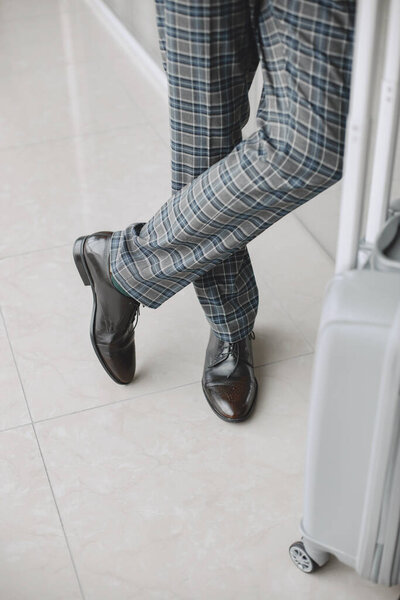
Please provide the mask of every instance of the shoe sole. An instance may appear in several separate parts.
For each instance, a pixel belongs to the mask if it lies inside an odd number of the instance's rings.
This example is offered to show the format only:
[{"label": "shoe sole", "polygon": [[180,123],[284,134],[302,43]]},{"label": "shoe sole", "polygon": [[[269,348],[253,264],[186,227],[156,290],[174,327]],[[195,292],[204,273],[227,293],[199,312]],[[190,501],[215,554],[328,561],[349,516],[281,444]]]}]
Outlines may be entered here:
[{"label": "shoe sole", "polygon": [[258,392],[258,383],[256,379],[255,381],[256,385],[254,399],[250,409],[246,415],[240,418],[235,419],[224,416],[215,409],[209,400],[206,391],[204,383],[202,381],[202,387],[204,395],[210,407],[217,416],[221,419],[226,422],[233,423],[237,423],[242,422],[250,418],[254,410],[256,403]]},{"label": "shoe sole", "polygon": [[115,375],[110,371],[103,358],[96,344],[94,332],[94,328],[97,306],[97,300],[94,283],[84,255],[84,247],[87,237],[88,236],[81,236],[74,242],[73,251],[73,256],[76,267],[85,286],[91,286],[93,297],[93,304],[90,327],[90,337],[93,349],[101,365],[113,381],[121,385],[126,385],[131,382],[124,382],[115,377]]}]

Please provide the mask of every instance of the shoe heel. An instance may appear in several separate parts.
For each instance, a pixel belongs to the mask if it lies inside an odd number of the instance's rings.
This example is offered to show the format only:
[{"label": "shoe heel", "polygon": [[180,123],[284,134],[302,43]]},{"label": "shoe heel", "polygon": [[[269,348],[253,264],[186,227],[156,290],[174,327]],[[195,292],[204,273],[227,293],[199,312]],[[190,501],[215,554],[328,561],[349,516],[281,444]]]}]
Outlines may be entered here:
[{"label": "shoe heel", "polygon": [[85,286],[90,286],[90,281],[84,263],[83,253],[83,249],[86,237],[84,236],[77,239],[74,244],[73,249],[73,256],[75,264],[83,282]]}]

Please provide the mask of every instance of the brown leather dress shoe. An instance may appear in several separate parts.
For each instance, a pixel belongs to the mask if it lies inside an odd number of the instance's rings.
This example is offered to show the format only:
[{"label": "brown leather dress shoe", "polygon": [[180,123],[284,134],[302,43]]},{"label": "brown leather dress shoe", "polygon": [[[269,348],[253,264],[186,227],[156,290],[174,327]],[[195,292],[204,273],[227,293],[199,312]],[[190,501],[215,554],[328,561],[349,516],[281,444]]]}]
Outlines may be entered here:
[{"label": "brown leather dress shoe", "polygon": [[204,393],[209,404],[214,412],[222,419],[229,422],[241,422],[249,417],[254,407],[256,399],[258,386],[254,374],[252,348],[251,344],[252,334],[236,343],[230,343],[219,340],[211,329],[210,337],[207,349],[202,384]]},{"label": "brown leather dress shoe", "polygon": [[116,383],[127,384],[132,381],[136,368],[134,330],[136,325],[135,321],[139,311],[139,303],[135,300],[120,293],[112,284],[109,267],[110,253],[111,232],[98,232],[91,235],[80,237],[74,242],[73,255],[76,266],[85,286],[91,286],[93,295],[93,306],[90,330],[92,345],[100,362],[108,374]]}]

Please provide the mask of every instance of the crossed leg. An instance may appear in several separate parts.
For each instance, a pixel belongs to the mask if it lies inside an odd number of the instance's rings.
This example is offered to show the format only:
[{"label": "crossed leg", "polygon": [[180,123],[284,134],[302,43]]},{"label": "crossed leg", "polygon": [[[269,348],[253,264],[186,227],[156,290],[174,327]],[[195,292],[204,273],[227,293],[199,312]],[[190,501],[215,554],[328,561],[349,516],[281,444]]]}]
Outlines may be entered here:
[{"label": "crossed leg", "polygon": [[[173,195],[146,224],[134,224],[112,235],[111,273],[124,291],[145,305],[155,308],[192,281],[215,334],[222,340],[233,343],[242,339],[252,330],[258,301],[257,290],[246,244],[278,220],[340,179],[349,94],[355,1],[313,0],[298,2],[291,0],[204,0],[200,3],[189,0],[157,0],[160,41],[169,83],[172,138]],[[247,92],[258,60],[256,48],[262,64],[263,92],[257,115],[258,129],[249,139],[240,142],[240,130],[248,115]]]},{"label": "crossed leg", "polygon": [[[242,139],[241,131],[248,119],[249,113],[248,91],[259,61],[255,32],[252,20],[254,9],[242,0],[227,0],[212,3],[172,3],[167,0],[156,0],[157,20],[160,47],[165,71],[168,79],[172,160],[172,192],[178,191],[216,162],[227,155]],[[258,305],[258,292],[247,248],[242,248],[193,282],[199,300],[212,329],[221,339],[228,339],[239,323],[244,337],[253,327]]]}]

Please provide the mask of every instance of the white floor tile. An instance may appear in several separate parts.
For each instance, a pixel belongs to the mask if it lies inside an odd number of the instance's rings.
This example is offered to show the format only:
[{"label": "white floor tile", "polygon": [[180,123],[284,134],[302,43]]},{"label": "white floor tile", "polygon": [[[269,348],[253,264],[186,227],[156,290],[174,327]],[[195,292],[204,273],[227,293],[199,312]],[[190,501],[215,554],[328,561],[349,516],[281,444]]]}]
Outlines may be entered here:
[{"label": "white floor tile", "polygon": [[[305,204],[296,211],[296,215],[307,229],[333,260],[335,259],[337,248],[342,185],[340,181]],[[400,144],[399,142],[396,154],[394,164],[393,178],[391,190],[391,199],[400,198],[400,180],[398,176],[400,169]],[[365,227],[368,208],[368,195],[367,195],[363,212],[363,219],[362,232],[365,232]]]},{"label": "white floor tile", "polygon": [[[0,5],[0,23],[4,23],[21,19],[25,20],[38,15],[43,16],[49,14],[56,14],[78,10],[82,8],[83,4],[82,0],[35,0],[33,3],[32,0],[1,0]],[[29,29],[29,24],[26,24],[26,28]]]},{"label": "white floor tile", "polygon": [[400,198],[400,178],[394,178],[393,182],[392,193],[392,197],[397,199]]},{"label": "white floor tile", "polygon": [[[86,6],[84,0],[75,3],[79,6],[79,11],[67,11],[61,10],[33,16],[27,19],[14,20],[10,21],[0,20],[0,76],[27,75],[30,70],[43,71],[55,66],[61,67],[66,64],[92,60],[101,64],[113,57],[117,57],[121,54],[118,45],[109,35]],[[40,3],[30,2],[32,7],[38,6],[40,11]],[[14,6],[20,6],[20,2],[14,2]],[[57,2],[53,2],[53,6],[57,7]]]},{"label": "white floor tile", "polygon": [[0,430],[10,428],[29,423],[30,419],[25,400],[7,335],[2,319],[0,314],[0,362],[1,366],[0,375]]},{"label": "white floor tile", "polygon": [[81,600],[81,595],[57,512],[34,435],[31,426],[0,433],[0,479],[1,483],[0,522],[1,553],[0,570],[0,597],[5,600]]},{"label": "white floor tile", "polygon": [[336,254],[340,207],[341,184],[337,183],[300,207],[296,212],[296,216],[304,224],[307,229],[334,261]]},{"label": "white floor tile", "polygon": [[395,598],[394,590],[385,590],[364,582],[353,572],[334,561],[315,578],[298,572],[288,559],[288,545],[297,538],[302,506],[302,484],[311,357],[301,357],[256,370],[260,385],[260,401],[253,419],[242,425],[229,425],[215,417],[207,405],[198,386],[193,385],[38,424],[38,433],[87,600],[178,598],[221,600],[273,598],[277,600],[320,598],[362,598]]},{"label": "white floor tile", "polygon": [[101,63],[86,62],[53,67],[38,71],[33,70],[22,74],[15,74],[2,78],[4,90],[0,97],[0,148],[4,148],[67,137],[76,136],[135,125],[143,122],[143,115],[119,83],[108,62]]},{"label": "white floor tile", "polygon": [[134,221],[145,221],[170,195],[169,151],[149,125],[141,122],[133,127],[115,130],[108,133],[84,136],[31,145],[0,151],[2,174],[0,185],[0,196],[4,204],[13,208],[3,213],[3,232],[0,242],[0,256],[8,256],[71,243],[79,235],[102,229],[111,230],[124,228]]},{"label": "white floor tile", "polygon": [[113,61],[113,66],[114,72],[132,99],[140,108],[148,122],[169,148],[170,144],[169,119],[169,111],[167,91],[161,92],[158,86],[151,82],[151,78],[143,72],[141,65],[126,56],[122,56]]},{"label": "white floor tile", "polygon": [[[39,424],[38,429],[41,443],[55,488],[55,492],[68,533],[87,599],[165,598],[255,598],[268,589],[264,582],[265,565],[269,562],[263,551],[270,530],[298,512],[304,432],[304,417],[295,421],[283,413],[268,414],[268,402],[246,426],[231,426],[217,419],[206,403],[198,386],[193,386],[136,399],[122,404]],[[280,389],[285,402],[304,402],[299,391],[294,397]],[[249,588],[258,594],[245,595]]]},{"label": "white floor tile", "polygon": [[[260,290],[260,307],[256,325],[255,360],[260,387],[255,414],[248,422],[234,426],[219,420],[205,401],[200,383],[209,330],[191,285],[156,311],[143,308],[137,331],[138,375],[130,386],[117,386],[99,365],[90,343],[89,326],[92,303],[91,290],[83,286],[72,261],[72,243],[76,236],[98,230],[120,229],[135,221],[146,221],[170,195],[168,105],[134,60],[129,59],[82,0],[0,0],[0,193],[3,221],[0,255],[0,303],[24,389],[37,432],[86,600],[321,600],[396,600],[400,588],[386,589],[369,584],[335,560],[313,576],[298,572],[288,558],[288,546],[297,539],[302,509],[304,456],[307,437],[307,416],[314,348],[325,286],[333,273],[333,253],[338,214],[337,187],[277,223],[249,246]],[[0,600],[79,600],[82,596],[33,430],[24,424],[30,419],[7,336],[0,321],[1,405],[0,429],[18,427],[0,433],[1,531]],[[312,236],[325,243],[325,252]]]},{"label": "white floor tile", "polygon": [[270,288],[288,315],[300,330],[309,343],[314,346],[319,324],[323,297],[326,285],[333,275],[334,263],[320,246],[307,232],[294,215],[289,215],[276,223],[251,243],[250,248],[261,298],[266,288]]},{"label": "white floor tile", "polygon": [[[0,301],[13,344],[15,355],[31,411],[35,420],[83,409],[200,380],[209,332],[208,325],[192,288],[187,287],[157,310],[143,308],[137,331],[137,376],[130,386],[117,386],[108,376],[99,364],[90,344],[89,329],[92,301],[91,289],[83,286],[73,262],[71,246],[0,260]],[[262,364],[310,352],[310,346],[270,292],[266,289],[263,299],[264,306],[256,329],[257,335],[255,348],[256,364]]]}]

